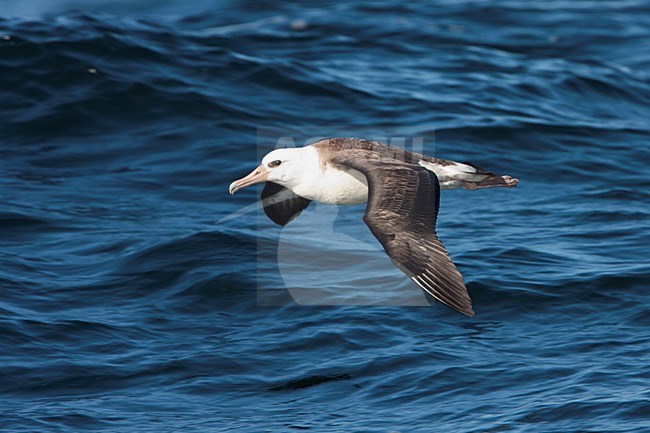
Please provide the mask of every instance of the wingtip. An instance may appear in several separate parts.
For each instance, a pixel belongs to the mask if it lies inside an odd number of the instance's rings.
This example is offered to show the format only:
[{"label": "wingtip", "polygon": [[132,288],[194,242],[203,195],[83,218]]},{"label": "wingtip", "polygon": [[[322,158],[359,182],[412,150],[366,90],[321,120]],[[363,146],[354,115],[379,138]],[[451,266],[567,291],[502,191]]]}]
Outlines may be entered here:
[{"label": "wingtip", "polygon": [[462,308],[458,308],[456,307],[443,302],[441,302],[442,304],[447,306],[455,311],[456,311],[466,316],[471,318],[475,317],[475,313],[473,309],[470,307]]},{"label": "wingtip", "polygon": [[441,301],[442,304],[447,306],[455,311],[456,311],[468,317],[475,317],[475,313],[471,305],[469,306],[454,306],[447,303]]},{"label": "wingtip", "polygon": [[467,304],[464,303],[460,304],[447,301],[443,300],[440,296],[438,296],[428,287],[420,277],[416,276],[412,276],[411,279],[413,281],[421,288],[427,293],[442,304],[451,309],[465,315],[469,317],[474,317],[475,313],[472,307],[471,302],[469,299]]}]

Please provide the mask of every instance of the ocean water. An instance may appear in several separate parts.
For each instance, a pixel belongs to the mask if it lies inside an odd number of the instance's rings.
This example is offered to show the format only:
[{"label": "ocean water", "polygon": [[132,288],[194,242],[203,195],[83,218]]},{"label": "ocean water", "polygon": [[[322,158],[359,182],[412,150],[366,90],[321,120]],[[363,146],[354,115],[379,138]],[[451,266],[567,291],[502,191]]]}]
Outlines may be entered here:
[{"label": "ocean water", "polygon": [[[0,431],[7,432],[435,432],[650,432],[650,262],[650,134],[650,6],[644,0],[566,1],[310,2],[110,2],[0,1]],[[317,136],[416,137],[426,154],[473,163],[521,179],[516,190],[443,191],[438,232],[466,280],[477,316],[469,319],[437,303],[422,306],[423,297],[391,264],[362,221],[363,207],[313,206],[284,230],[272,224],[254,204],[258,196],[254,188],[229,197],[228,183],[248,173],[282,136],[300,146]]]}]

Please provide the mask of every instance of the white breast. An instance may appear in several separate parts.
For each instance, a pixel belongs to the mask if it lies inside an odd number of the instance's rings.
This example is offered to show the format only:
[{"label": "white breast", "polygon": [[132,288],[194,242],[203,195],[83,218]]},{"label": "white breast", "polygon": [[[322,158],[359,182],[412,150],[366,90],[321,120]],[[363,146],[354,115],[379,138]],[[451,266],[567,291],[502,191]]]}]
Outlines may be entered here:
[{"label": "white breast", "polygon": [[299,184],[295,185],[291,188],[295,193],[308,199],[327,204],[350,205],[363,203],[367,201],[368,189],[365,175],[353,169],[344,170],[329,164],[323,165],[318,157],[316,152],[308,147],[302,148],[310,152],[305,154],[303,175]]},{"label": "white breast", "polygon": [[319,187],[315,192],[313,200],[328,204],[349,205],[364,203],[367,201],[368,189],[366,178],[362,173],[352,169],[344,171],[329,165],[324,171],[319,183]]}]

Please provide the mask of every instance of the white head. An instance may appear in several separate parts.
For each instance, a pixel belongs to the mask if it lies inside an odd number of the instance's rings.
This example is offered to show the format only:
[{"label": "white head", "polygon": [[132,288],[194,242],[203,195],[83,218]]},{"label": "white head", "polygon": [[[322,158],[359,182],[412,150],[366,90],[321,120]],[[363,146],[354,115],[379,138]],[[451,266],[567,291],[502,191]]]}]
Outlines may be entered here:
[{"label": "white head", "polygon": [[230,194],[234,194],[239,190],[251,185],[262,182],[271,181],[291,189],[292,187],[300,182],[303,173],[304,163],[304,148],[287,148],[283,149],[276,149],[269,153],[263,158],[260,166],[244,178],[232,182],[229,189]]}]

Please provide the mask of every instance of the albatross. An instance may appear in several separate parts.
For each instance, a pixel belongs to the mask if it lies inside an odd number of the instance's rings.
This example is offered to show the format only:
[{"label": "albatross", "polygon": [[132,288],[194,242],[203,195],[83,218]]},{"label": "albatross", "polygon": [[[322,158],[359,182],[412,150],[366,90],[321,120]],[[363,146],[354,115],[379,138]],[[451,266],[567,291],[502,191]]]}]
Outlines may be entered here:
[{"label": "albatross", "polygon": [[515,187],[519,179],[495,174],[470,163],[434,158],[377,142],[354,138],[330,138],[299,148],[274,149],[263,158],[260,165],[248,175],[231,183],[229,189],[230,194],[257,183],[266,182],[261,197],[265,213],[276,224],[283,226],[295,218],[313,201],[336,205],[351,205],[367,203],[363,220],[396,266],[426,293],[447,306],[470,317],[474,316],[472,302],[462,277],[438,237],[435,229],[440,200],[440,190],[462,188],[470,190],[494,187]]}]

